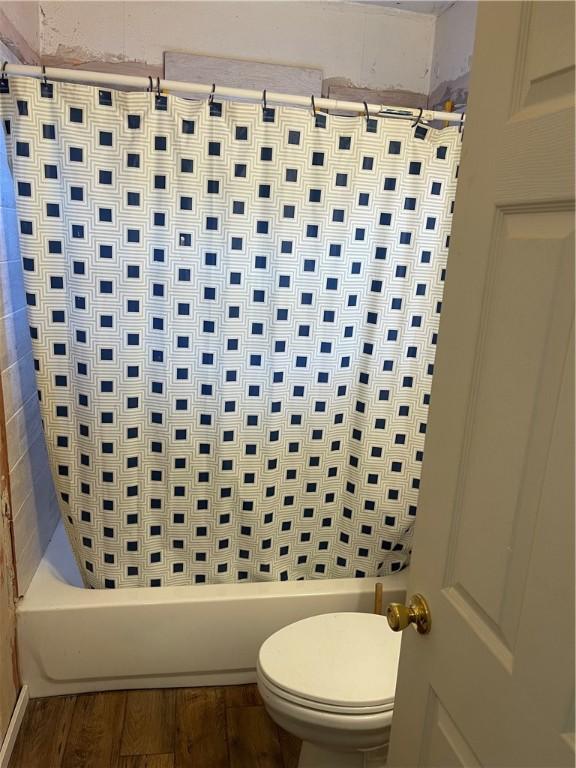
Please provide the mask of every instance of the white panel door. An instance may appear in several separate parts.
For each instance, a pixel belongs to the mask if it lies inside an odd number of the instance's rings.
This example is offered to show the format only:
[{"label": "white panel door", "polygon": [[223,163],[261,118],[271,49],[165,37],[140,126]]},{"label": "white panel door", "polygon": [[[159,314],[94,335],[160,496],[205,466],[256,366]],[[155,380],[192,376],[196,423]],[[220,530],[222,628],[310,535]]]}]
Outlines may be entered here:
[{"label": "white panel door", "polygon": [[412,565],[409,574],[409,593],[422,592],[431,607],[432,631],[420,636],[410,627],[404,631],[390,752],[390,766],[461,766],[557,768],[574,765],[574,492],[573,402],[574,220],[574,4],[570,2],[481,2],[479,11],[471,90],[449,260]]}]

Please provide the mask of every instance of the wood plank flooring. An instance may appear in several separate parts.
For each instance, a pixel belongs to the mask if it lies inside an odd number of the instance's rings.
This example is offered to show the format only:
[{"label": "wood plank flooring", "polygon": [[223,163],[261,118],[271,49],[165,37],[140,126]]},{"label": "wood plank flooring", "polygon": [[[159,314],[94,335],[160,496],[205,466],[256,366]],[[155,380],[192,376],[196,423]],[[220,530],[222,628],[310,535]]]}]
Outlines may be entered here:
[{"label": "wood plank flooring", "polygon": [[282,730],[269,718],[255,685],[225,687],[121,691],[37,699],[30,701],[8,768],[297,768],[300,741]]}]

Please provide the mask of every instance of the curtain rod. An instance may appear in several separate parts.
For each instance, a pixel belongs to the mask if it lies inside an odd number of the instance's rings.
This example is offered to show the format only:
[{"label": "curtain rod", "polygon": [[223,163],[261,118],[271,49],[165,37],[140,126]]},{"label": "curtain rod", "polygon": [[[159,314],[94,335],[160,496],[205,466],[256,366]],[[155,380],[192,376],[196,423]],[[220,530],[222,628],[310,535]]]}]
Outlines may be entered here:
[{"label": "curtain rod", "polygon": [[104,84],[121,88],[126,87],[142,90],[149,89],[152,81],[154,90],[161,89],[163,93],[172,92],[210,96],[227,99],[240,99],[262,102],[267,104],[300,106],[310,108],[367,113],[375,115],[430,121],[434,120],[461,123],[465,120],[465,115],[458,113],[369,104],[320,97],[316,98],[269,91],[260,92],[255,90],[218,86],[120,74],[61,68],[11,64],[5,62],[2,68],[3,74],[29,77],[44,78],[48,80],[67,81],[100,85]]}]

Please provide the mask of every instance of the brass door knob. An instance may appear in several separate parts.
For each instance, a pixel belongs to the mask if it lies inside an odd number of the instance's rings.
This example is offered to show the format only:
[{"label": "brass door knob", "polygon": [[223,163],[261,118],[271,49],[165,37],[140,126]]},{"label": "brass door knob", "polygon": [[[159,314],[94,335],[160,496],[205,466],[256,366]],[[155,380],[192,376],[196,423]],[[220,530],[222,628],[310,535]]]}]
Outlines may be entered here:
[{"label": "brass door knob", "polygon": [[419,634],[429,634],[431,627],[431,614],[427,602],[421,594],[414,594],[410,600],[408,606],[398,603],[390,603],[387,609],[387,617],[388,623],[391,629],[396,632],[404,630],[409,624],[413,624]]}]

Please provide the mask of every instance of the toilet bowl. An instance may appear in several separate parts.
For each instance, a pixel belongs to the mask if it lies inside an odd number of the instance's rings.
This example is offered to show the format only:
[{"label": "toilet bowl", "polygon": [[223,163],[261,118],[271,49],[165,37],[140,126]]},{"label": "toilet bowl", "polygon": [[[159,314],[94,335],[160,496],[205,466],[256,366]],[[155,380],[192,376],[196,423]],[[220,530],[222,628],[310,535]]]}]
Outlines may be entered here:
[{"label": "toilet bowl", "polygon": [[285,730],[302,739],[303,747],[299,765],[303,768],[326,766],[384,766],[392,716],[401,637],[390,630],[384,616],[364,613],[331,613],[304,619],[281,629],[266,640],[260,648],[257,665],[257,683],[265,706],[272,719]]}]

